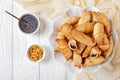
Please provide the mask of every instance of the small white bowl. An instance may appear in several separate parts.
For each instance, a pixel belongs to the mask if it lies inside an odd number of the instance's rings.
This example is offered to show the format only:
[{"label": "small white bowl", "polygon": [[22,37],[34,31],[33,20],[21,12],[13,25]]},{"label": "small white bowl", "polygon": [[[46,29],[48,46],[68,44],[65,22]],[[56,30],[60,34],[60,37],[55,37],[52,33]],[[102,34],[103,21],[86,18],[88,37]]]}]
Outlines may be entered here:
[{"label": "small white bowl", "polygon": [[30,35],[34,34],[39,30],[40,24],[40,20],[36,14],[26,13],[27,14],[23,14],[20,18],[20,19],[24,17],[26,15],[30,15],[34,16],[37,20],[38,21],[38,25],[36,30],[30,33],[24,32],[22,29],[21,31],[20,25],[20,21],[18,22],[18,26],[21,32],[25,34],[30,34]]},{"label": "small white bowl", "polygon": [[33,44],[36,45],[42,48],[43,50],[43,54],[42,58],[36,61],[32,61],[29,57],[29,53],[28,55],[29,51],[30,48],[32,48],[30,47],[34,45],[29,46],[27,50],[27,56],[30,61],[35,62],[41,62],[45,59],[46,55],[46,51],[44,47],[41,45]]}]

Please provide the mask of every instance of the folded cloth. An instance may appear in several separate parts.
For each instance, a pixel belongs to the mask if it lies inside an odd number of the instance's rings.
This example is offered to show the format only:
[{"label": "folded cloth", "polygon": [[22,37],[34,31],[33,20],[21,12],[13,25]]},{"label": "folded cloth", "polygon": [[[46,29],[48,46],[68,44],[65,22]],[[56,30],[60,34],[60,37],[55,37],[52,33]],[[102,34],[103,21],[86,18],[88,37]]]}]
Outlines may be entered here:
[{"label": "folded cloth", "polygon": [[21,4],[24,8],[33,13],[41,14],[45,14],[47,16],[52,19],[56,17],[57,16],[59,16],[63,14],[71,5],[70,2],[69,4],[67,0],[14,0]]},{"label": "folded cloth", "polygon": [[[110,18],[113,24],[112,24],[118,35],[118,39],[120,39],[120,27],[119,23],[120,19],[120,0],[15,0],[19,3],[26,9],[30,11],[30,12],[37,13],[42,13],[46,14],[49,18],[53,19],[61,15],[63,15],[63,14],[70,6],[74,5],[82,7],[89,6],[95,6],[103,13],[108,17]],[[73,80],[120,80],[120,55],[119,51],[120,49],[120,45],[117,45],[117,46],[114,52],[115,52],[115,53],[114,57],[110,63],[108,63],[105,65],[98,71],[94,73],[90,73],[84,72],[77,74],[74,76]],[[120,44],[120,42],[117,43]]]}]

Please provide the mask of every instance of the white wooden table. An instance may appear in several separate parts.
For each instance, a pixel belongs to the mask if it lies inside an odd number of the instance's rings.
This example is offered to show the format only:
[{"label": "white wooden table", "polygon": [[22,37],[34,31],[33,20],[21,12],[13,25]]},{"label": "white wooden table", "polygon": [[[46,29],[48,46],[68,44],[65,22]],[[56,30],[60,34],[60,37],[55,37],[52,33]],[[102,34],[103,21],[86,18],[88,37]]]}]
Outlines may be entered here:
[{"label": "white wooden table", "polygon": [[[42,15],[40,15],[41,23],[42,30],[40,31],[35,35],[30,35],[32,36],[25,35],[22,33],[20,31],[18,27],[18,22],[10,16],[8,14],[4,13],[4,10],[11,12],[17,16],[19,16],[22,14],[24,14],[24,12],[23,8],[18,5],[12,0],[0,0],[0,80],[72,80],[73,73],[68,70],[66,66],[61,65],[55,62],[53,58],[53,54],[50,47],[48,39],[49,36],[51,31],[51,25],[50,25],[45,21],[46,17]],[[44,44],[45,47],[46,45],[47,50],[47,54],[48,52],[50,56],[49,59],[42,63],[34,63],[29,60],[26,55],[26,50],[29,45],[33,45],[31,44]],[[48,18],[47,20],[49,20]]]}]

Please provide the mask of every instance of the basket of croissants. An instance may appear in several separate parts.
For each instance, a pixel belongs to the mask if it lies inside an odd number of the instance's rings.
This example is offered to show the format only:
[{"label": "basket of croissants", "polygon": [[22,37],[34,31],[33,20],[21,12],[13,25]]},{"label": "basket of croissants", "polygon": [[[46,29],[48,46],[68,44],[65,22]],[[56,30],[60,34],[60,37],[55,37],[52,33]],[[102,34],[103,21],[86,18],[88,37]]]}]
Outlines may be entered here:
[{"label": "basket of croissants", "polygon": [[83,67],[95,65],[100,64],[106,61],[106,60],[111,54],[113,50],[114,44],[113,38],[110,32],[111,32],[111,24],[110,22],[105,15],[99,12],[89,11],[84,10],[82,15],[81,17],[75,16],[70,16],[64,19],[63,23],[61,23],[62,25],[58,28],[57,32],[56,43],[55,52],[58,52],[63,55],[66,59],[67,60],[72,59],[74,63],[74,65],[80,68],[81,66]]}]

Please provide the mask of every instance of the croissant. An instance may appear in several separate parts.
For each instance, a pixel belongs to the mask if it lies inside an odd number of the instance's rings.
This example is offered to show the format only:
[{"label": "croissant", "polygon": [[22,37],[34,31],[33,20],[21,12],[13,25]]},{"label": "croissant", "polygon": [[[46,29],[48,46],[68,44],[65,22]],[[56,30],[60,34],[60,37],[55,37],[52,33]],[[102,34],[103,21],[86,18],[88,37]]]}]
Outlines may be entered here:
[{"label": "croissant", "polygon": [[70,16],[66,18],[65,19],[63,23],[63,24],[67,23],[68,24],[72,24],[72,25],[78,22],[80,18],[81,17],[74,16]]},{"label": "croissant", "polygon": [[89,22],[91,19],[91,13],[88,11],[84,11],[78,23],[78,25],[83,24],[81,23]]},{"label": "croissant", "polygon": [[86,47],[86,45],[78,42],[77,45],[78,46],[76,51],[75,49],[75,53],[80,54],[81,54]]},{"label": "croissant", "polygon": [[71,35],[71,31],[70,33],[66,35],[66,37],[68,40],[72,40],[73,38]]},{"label": "croissant", "polygon": [[56,46],[55,50],[56,52],[60,52],[68,61],[72,55],[72,52],[68,46],[68,44],[66,40],[64,39],[56,39]]},{"label": "croissant", "polygon": [[65,39],[65,36],[60,32],[58,32],[56,39]]},{"label": "croissant", "polygon": [[87,46],[87,47],[83,53],[82,54],[83,59],[84,58],[89,56],[90,54],[90,52],[92,48],[92,46]]},{"label": "croissant", "polygon": [[100,33],[104,33],[104,25],[100,23],[96,23],[94,26],[93,33],[93,35]]},{"label": "croissant", "polygon": [[105,52],[105,51],[109,49],[110,45],[109,41],[106,34],[103,35],[102,45],[98,45],[101,50]]},{"label": "croissant", "polygon": [[77,54],[74,52],[73,53],[73,61],[75,66],[80,68],[82,64],[82,59],[81,55]]},{"label": "croissant", "polygon": [[98,34],[97,34],[93,36],[95,41],[98,45],[102,45],[103,43],[103,37],[104,33],[100,33]]},{"label": "croissant", "polygon": [[66,40],[64,39],[56,39],[56,45],[58,45],[58,47],[62,49],[68,47],[68,44]]},{"label": "croissant", "polygon": [[100,23],[96,23],[93,30],[93,34],[94,40],[98,43],[96,44],[100,44],[101,46],[102,42],[104,33],[104,25]]},{"label": "croissant", "polygon": [[96,12],[91,12],[92,20],[92,22],[98,22],[98,21],[97,17]]},{"label": "croissant", "polygon": [[76,40],[81,43],[89,46],[94,46],[95,44],[92,38],[81,32],[76,30],[72,30],[71,32],[71,36]]},{"label": "croissant", "polygon": [[105,30],[106,28],[107,33],[110,33],[111,29],[111,25],[110,22],[105,15],[99,12],[94,13],[96,12],[92,12],[92,17],[93,21],[99,22],[105,25]]},{"label": "croissant", "polygon": [[72,25],[65,23],[67,24],[63,24],[61,29],[60,30],[61,33],[66,36],[70,33],[72,29]]},{"label": "croissant", "polygon": [[65,48],[63,49],[60,50],[61,55],[62,53],[63,55],[66,59],[67,60],[69,60],[72,56],[72,51],[68,48]]},{"label": "croissant", "polygon": [[85,22],[87,23],[83,23],[79,25],[78,26],[77,24],[75,29],[82,32],[87,33],[88,33],[92,32],[95,24],[95,22]]},{"label": "croissant", "polygon": [[106,34],[101,34],[94,37],[94,38],[97,43],[99,48],[103,51],[104,51],[108,50],[110,45],[109,42],[109,41]]},{"label": "croissant", "polygon": [[100,23],[96,23],[94,27],[93,34],[94,39],[98,45],[99,47],[102,51],[106,51],[109,47],[109,41],[106,34],[104,32],[104,25]]},{"label": "croissant", "polygon": [[101,51],[98,47],[99,46],[96,46],[91,49],[90,57],[95,57],[95,58],[99,56],[102,52]]},{"label": "croissant", "polygon": [[103,63],[105,60],[102,56],[101,56],[94,58],[95,57],[90,57],[86,58],[84,63],[83,66],[83,67],[96,65],[99,64]]},{"label": "croissant", "polygon": [[106,60],[110,55],[111,55],[113,50],[114,44],[112,35],[111,34],[109,38],[110,42],[110,45],[108,46],[110,46],[108,50],[105,52],[103,54]]},{"label": "croissant", "polygon": [[103,23],[105,26],[105,30],[106,28],[107,33],[110,33],[111,29],[111,23],[110,22],[104,14],[98,12],[97,15],[97,19],[98,17],[99,22]]}]

